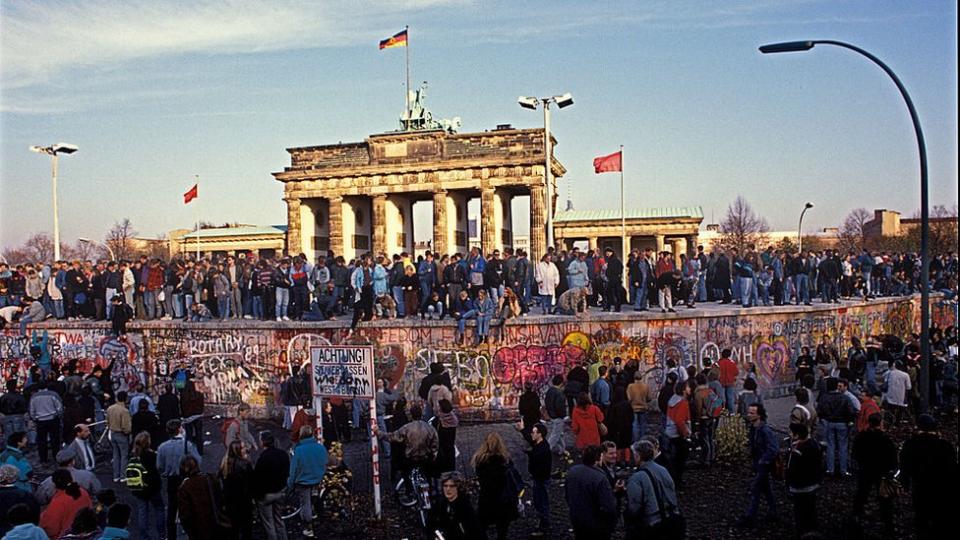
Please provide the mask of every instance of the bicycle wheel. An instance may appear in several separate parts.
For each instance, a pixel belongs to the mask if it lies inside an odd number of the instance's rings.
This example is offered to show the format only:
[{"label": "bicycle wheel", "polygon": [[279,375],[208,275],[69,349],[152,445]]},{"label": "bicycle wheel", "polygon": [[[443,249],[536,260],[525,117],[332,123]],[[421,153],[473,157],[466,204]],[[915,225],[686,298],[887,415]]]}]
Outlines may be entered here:
[{"label": "bicycle wheel", "polygon": [[341,486],[332,486],[327,488],[322,489],[318,497],[317,503],[318,513],[327,514],[335,518],[350,519],[350,513],[349,500],[350,494],[347,489]]},{"label": "bicycle wheel", "polygon": [[394,489],[398,504],[404,507],[411,507],[417,504],[417,496],[406,478],[401,478],[396,484]]},{"label": "bicycle wheel", "polygon": [[281,519],[286,521],[298,516],[301,510],[300,494],[294,489],[287,489],[280,504]]}]

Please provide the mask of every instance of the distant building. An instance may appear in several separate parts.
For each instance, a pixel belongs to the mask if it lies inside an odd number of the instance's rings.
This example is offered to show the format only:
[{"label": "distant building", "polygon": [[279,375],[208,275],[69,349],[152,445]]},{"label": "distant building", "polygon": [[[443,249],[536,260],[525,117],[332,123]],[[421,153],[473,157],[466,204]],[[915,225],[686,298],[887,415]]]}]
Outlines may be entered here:
[{"label": "distant building", "polygon": [[260,257],[270,258],[281,255],[285,249],[286,226],[260,226],[244,224],[230,227],[202,229],[196,232],[180,229],[169,232],[170,254],[194,254],[199,250],[202,256],[224,255],[238,255],[242,253],[254,252]]},{"label": "distant building", "polygon": [[[650,247],[659,251],[670,251],[677,256],[692,251],[699,241],[698,237],[703,216],[701,206],[660,208],[626,209],[624,217],[628,250]],[[622,222],[619,208],[596,210],[573,210],[557,212],[553,219],[555,239],[562,249],[572,249],[575,243],[586,241],[588,249],[603,250],[609,247],[622,258]]]},{"label": "distant building", "polygon": [[[839,241],[837,227],[832,227],[814,231],[805,231],[803,236],[804,240],[804,252],[809,248],[819,250],[836,248]],[[776,246],[785,240],[796,246],[798,239],[796,230],[783,230],[779,231],[769,231],[763,235],[763,239],[755,247],[760,250],[764,250],[770,245]],[[699,235],[700,244],[708,250],[723,237],[719,224],[707,224]]]}]

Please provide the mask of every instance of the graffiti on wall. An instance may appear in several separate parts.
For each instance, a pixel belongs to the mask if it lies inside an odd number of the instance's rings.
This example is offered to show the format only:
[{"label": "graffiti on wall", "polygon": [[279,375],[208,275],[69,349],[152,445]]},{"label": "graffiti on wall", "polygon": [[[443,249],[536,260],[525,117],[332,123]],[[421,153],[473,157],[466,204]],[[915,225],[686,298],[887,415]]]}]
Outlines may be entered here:
[{"label": "graffiti on wall", "polygon": [[[87,325],[83,328],[49,329],[49,350],[55,362],[76,360],[82,370],[113,364],[114,383],[121,388],[139,381],[162,382],[181,364],[190,367],[209,404],[227,406],[247,401],[261,414],[279,405],[279,387],[294,367],[309,363],[310,348],[350,342],[374,346],[376,375],[399,387],[409,399],[415,399],[419,383],[435,361],[443,364],[452,377],[455,404],[468,416],[491,417],[491,412],[513,408],[526,382],[542,388],[556,375],[565,375],[571,368],[585,362],[613,363],[614,359],[637,360],[653,384],[662,383],[668,363],[685,366],[717,360],[725,348],[742,369],[755,368],[762,391],[767,395],[781,395],[791,391],[794,380],[794,362],[802,346],[814,347],[825,339],[844,351],[852,339],[892,332],[905,336],[919,327],[918,302],[898,300],[799,313],[752,311],[741,316],[699,317],[653,320],[555,320],[522,319],[497,330],[498,344],[457,345],[451,324],[369,326],[348,339],[346,328],[273,328],[217,329],[211,326],[174,324],[134,329],[124,342],[109,336],[107,326]],[[4,377],[25,377],[32,363],[29,339],[8,328],[0,334],[0,370]],[[941,327],[956,323],[956,302],[935,301],[932,307],[932,323]]]}]

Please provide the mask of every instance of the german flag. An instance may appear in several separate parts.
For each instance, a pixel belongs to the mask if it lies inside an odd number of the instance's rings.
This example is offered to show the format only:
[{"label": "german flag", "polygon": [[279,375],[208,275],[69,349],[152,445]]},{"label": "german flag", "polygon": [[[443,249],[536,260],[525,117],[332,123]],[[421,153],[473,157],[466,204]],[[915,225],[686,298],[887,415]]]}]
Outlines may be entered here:
[{"label": "german flag", "polygon": [[397,47],[407,47],[407,42],[408,32],[406,29],[398,33],[389,38],[379,41],[379,47],[380,50]]}]

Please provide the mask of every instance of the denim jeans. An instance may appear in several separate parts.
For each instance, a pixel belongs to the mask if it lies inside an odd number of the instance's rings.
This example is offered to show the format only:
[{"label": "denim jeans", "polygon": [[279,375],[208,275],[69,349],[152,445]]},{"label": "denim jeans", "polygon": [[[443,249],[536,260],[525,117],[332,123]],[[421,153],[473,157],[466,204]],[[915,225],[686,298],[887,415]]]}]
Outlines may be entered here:
[{"label": "denim jeans", "polygon": [[174,286],[165,286],[163,290],[164,296],[163,306],[164,308],[164,315],[169,317],[173,317],[174,313],[175,298],[173,292]]},{"label": "denim jeans", "polygon": [[758,286],[759,292],[759,297],[765,307],[770,305],[770,301],[769,286],[760,285]]},{"label": "denim jeans", "polygon": [[218,310],[221,320],[227,320],[230,316],[230,296],[228,295],[218,296],[217,299]]},{"label": "denim jeans", "polygon": [[487,289],[490,297],[494,304],[494,305],[498,304],[500,298],[504,295],[505,289],[505,285],[501,285],[497,287],[490,287]]},{"label": "denim jeans", "polygon": [[747,277],[740,277],[736,280],[738,284],[738,289],[740,293],[741,305],[745,307],[752,305],[751,298],[751,294],[753,278]]},{"label": "denim jeans", "polygon": [[276,290],[276,317],[280,318],[288,316],[288,310],[290,293],[290,289],[278,287]]},{"label": "denim jeans", "polygon": [[708,298],[707,292],[706,281],[706,272],[700,272],[699,277],[697,291],[697,301],[702,302],[706,302]]},{"label": "denim jeans", "polygon": [[166,528],[165,521],[165,507],[162,496],[159,490],[149,499],[143,499],[137,496],[132,497],[133,505],[135,509],[135,516],[138,533],[141,540],[160,539],[165,538]]},{"label": "denim jeans", "polygon": [[112,431],[109,435],[111,442],[112,454],[113,474],[114,478],[125,478],[125,473],[128,460],[129,444],[129,435],[116,431]]},{"label": "denim jeans", "polygon": [[260,295],[251,295],[251,311],[252,317],[256,320],[262,320],[264,317],[263,301]]},{"label": "denim jeans", "polygon": [[420,292],[421,304],[419,307],[421,312],[425,312],[426,307],[429,302],[432,290],[432,285],[430,281],[419,281],[420,288]]},{"label": "denim jeans", "polygon": [[867,361],[865,364],[865,383],[868,388],[873,391],[877,391],[878,389],[876,381],[876,376],[877,362]]},{"label": "denim jeans", "polygon": [[397,305],[397,312],[399,318],[405,314],[405,306],[404,299],[403,288],[399,286],[392,286],[392,295]]},{"label": "denim jeans", "polygon": [[872,270],[862,270],[862,276],[864,284],[864,296],[872,295],[873,291],[871,280],[871,276]]},{"label": "denim jeans", "polygon": [[843,474],[847,472],[849,430],[847,424],[842,422],[824,422],[827,447],[826,465],[827,473],[832,475],[835,471],[836,454],[839,453],[839,459],[840,473]]},{"label": "denim jeans", "polygon": [[[369,410],[369,401],[360,399],[354,399],[352,409],[352,420],[354,428],[360,428],[361,412],[366,409]],[[366,427],[369,429],[369,426]]]},{"label": "denim jeans", "polygon": [[282,519],[282,510],[280,506],[284,497],[283,491],[265,494],[261,499],[256,501],[260,522],[264,529],[265,537],[269,540],[287,540],[287,534],[285,525]]},{"label": "denim jeans", "polygon": [[563,454],[566,449],[565,434],[566,424],[563,418],[558,418],[549,420],[547,440],[552,452],[556,454]]},{"label": "denim jeans", "polygon": [[177,319],[183,318],[184,314],[184,295],[179,293],[174,295],[174,310],[173,317]]},{"label": "denim jeans", "polygon": [[541,294],[539,296],[541,304],[542,312],[544,314],[548,314],[552,312],[553,306],[553,295],[547,295]]},{"label": "denim jeans", "polygon": [[53,300],[53,305],[55,317],[58,319],[62,319],[66,316],[65,312],[64,303],[62,299],[57,300]]},{"label": "denim jeans", "polygon": [[735,276],[733,277],[731,286],[732,290],[732,296],[734,300],[741,299],[740,278]]},{"label": "denim jeans", "polygon": [[300,498],[301,506],[300,516],[302,525],[306,528],[311,528],[314,516],[312,506],[312,500],[311,493],[314,486],[296,484],[295,488]]},{"label": "denim jeans", "polygon": [[631,297],[634,301],[634,309],[647,309],[647,286],[640,286],[638,287],[631,287]]},{"label": "denim jeans", "polygon": [[156,318],[157,312],[157,291],[146,290],[143,294],[143,302],[147,319],[152,319]]},{"label": "denim jeans", "polygon": [[776,505],[770,484],[769,469],[769,465],[758,465],[756,473],[750,487],[750,500],[748,508],[744,516],[752,520],[756,515],[759,508],[760,499],[761,495],[765,497],[771,515],[776,515]]},{"label": "denim jeans", "polygon": [[550,483],[550,478],[541,480],[533,479],[533,505],[539,519],[539,531],[544,532],[548,532],[550,528],[549,487]]},{"label": "denim jeans", "polygon": [[723,386],[724,400],[727,410],[732,413],[735,412],[735,407],[736,389],[735,384],[731,386]]},{"label": "denim jeans", "polygon": [[184,307],[184,311],[183,313],[185,318],[190,312],[190,309],[194,302],[194,294],[184,294],[183,297]]},{"label": "denim jeans", "polygon": [[476,319],[478,315],[478,311],[474,310],[470,310],[464,313],[463,313],[457,323],[458,329],[458,336],[462,337],[464,333],[467,320],[472,319]]},{"label": "denim jeans", "polygon": [[634,420],[632,426],[632,441],[635,442],[645,436],[647,425],[647,411],[634,411]]},{"label": "denim jeans", "polygon": [[789,304],[791,296],[791,292],[794,290],[795,280],[793,277],[785,277],[783,281],[782,288],[782,302],[784,305]]},{"label": "denim jeans", "polygon": [[797,274],[794,278],[796,289],[796,302],[798,306],[801,301],[806,304],[810,304],[810,296],[808,275],[804,274]]},{"label": "denim jeans", "polygon": [[489,327],[492,317],[490,316],[478,315],[477,320],[477,331],[478,337],[486,337],[489,332]]},{"label": "denim jeans", "polygon": [[107,320],[111,320],[113,311],[113,305],[111,301],[114,296],[117,295],[117,289],[111,288],[106,288],[105,293],[105,299],[106,303],[105,308],[105,316]]}]

